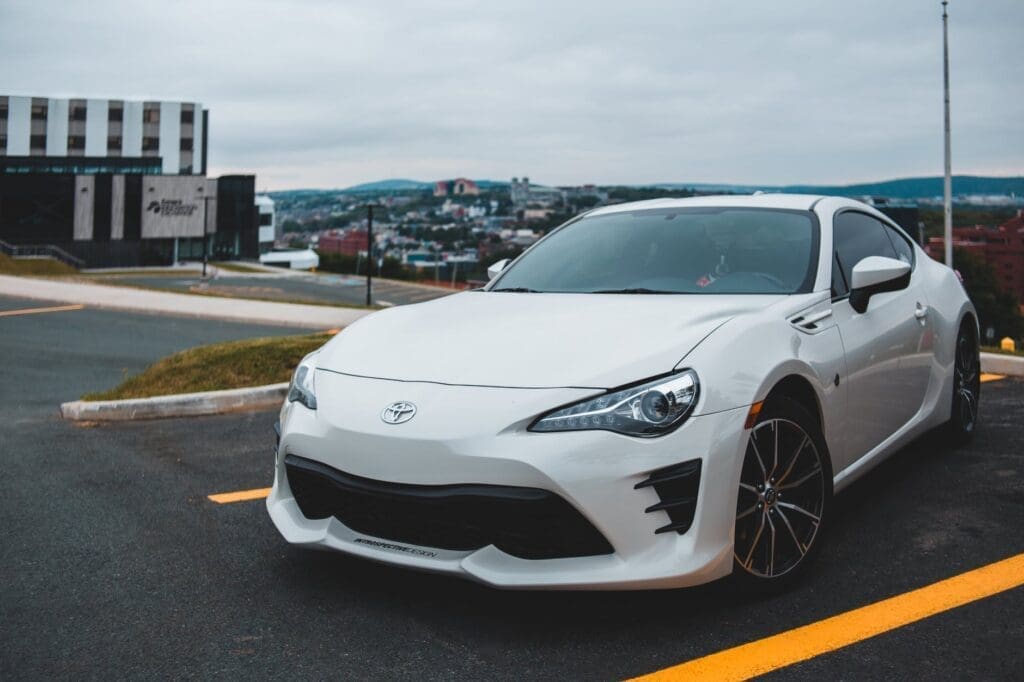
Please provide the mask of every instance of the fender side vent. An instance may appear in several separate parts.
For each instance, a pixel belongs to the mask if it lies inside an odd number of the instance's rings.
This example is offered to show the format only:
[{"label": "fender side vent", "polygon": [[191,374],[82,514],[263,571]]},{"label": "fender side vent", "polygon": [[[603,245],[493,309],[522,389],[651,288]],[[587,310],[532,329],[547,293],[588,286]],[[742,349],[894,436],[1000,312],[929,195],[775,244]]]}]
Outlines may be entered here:
[{"label": "fender side vent", "polygon": [[688,531],[692,524],[696,509],[702,464],[701,460],[691,460],[651,472],[648,477],[635,485],[635,489],[653,487],[659,498],[659,502],[646,508],[645,513],[663,512],[668,516],[670,523],[655,530],[656,534],[674,531],[681,535]]},{"label": "fender side vent", "polygon": [[802,332],[813,333],[818,331],[822,328],[820,324],[832,316],[832,312],[830,307],[829,309],[813,313],[799,315],[789,320],[790,324]]}]

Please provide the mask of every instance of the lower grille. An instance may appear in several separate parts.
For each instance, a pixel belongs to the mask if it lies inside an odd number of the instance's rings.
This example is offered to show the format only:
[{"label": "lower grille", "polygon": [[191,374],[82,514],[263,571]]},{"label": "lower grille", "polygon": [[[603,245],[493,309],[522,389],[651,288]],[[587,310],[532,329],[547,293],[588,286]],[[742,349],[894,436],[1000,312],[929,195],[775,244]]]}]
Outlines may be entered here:
[{"label": "lower grille", "polygon": [[674,531],[681,535],[687,532],[691,526],[694,518],[700,482],[701,460],[692,460],[674,465],[652,472],[647,479],[635,485],[636,489],[653,487],[661,502],[647,508],[645,512],[665,511],[671,523],[656,529],[655,533],[662,533]]},{"label": "lower grille", "polygon": [[614,550],[601,533],[564,499],[552,492],[534,488],[473,484],[447,485],[417,485],[390,483],[363,478],[339,471],[319,462],[288,454],[285,459],[289,485],[301,511],[309,519],[320,519],[332,516],[354,531],[378,538],[428,547],[455,550],[473,550],[492,545],[511,555],[525,559],[547,559],[609,554]]}]

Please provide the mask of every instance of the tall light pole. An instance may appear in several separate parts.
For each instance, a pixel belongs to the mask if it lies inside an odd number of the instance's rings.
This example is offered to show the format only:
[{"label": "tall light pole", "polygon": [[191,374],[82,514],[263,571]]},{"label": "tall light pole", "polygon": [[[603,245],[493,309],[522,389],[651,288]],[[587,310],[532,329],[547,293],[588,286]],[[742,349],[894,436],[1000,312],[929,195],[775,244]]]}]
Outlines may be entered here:
[{"label": "tall light pole", "polygon": [[371,306],[372,298],[372,279],[374,239],[373,234],[373,210],[377,205],[372,203],[367,205],[367,261],[368,265],[367,269],[366,292],[366,307]]},{"label": "tall light pole", "polygon": [[208,210],[209,202],[215,197],[205,196],[202,198],[204,203],[203,224],[203,258],[202,279],[205,281],[207,277],[208,250]]},{"label": "tall light pole", "polygon": [[950,117],[949,63],[948,52],[948,14],[947,10],[948,0],[942,0],[943,12],[943,63],[944,85],[944,225],[945,263],[948,267],[953,267],[953,253],[951,164]]}]

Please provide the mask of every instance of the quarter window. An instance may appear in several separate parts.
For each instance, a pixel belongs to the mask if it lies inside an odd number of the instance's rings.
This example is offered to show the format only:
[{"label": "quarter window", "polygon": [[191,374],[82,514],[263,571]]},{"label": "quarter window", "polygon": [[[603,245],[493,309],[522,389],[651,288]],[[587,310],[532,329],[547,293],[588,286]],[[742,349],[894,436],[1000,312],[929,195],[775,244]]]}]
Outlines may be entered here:
[{"label": "quarter window", "polygon": [[914,254],[913,247],[904,236],[895,229],[886,224],[886,232],[897,254],[898,259],[910,265],[914,265]]},{"label": "quarter window", "polygon": [[881,256],[891,258],[898,258],[893,246],[886,233],[887,229],[880,221],[863,213],[845,212],[834,216],[834,233],[835,256],[848,288],[852,281],[852,270],[859,261],[870,256]]}]

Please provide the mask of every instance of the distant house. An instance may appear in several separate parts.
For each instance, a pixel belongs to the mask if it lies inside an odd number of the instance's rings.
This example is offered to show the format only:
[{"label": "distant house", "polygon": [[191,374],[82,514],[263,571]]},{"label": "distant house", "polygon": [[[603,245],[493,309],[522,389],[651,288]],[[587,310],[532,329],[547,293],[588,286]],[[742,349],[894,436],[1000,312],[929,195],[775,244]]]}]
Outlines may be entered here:
[{"label": "distant house", "polygon": [[480,191],[478,185],[472,180],[465,178],[457,178],[450,180],[443,180],[435,183],[433,194],[436,197],[463,196],[474,196],[479,195]]},{"label": "distant house", "polygon": [[[1019,302],[1024,302],[1024,210],[1018,210],[1017,215],[998,227],[977,225],[970,227],[954,228],[953,233],[953,246],[979,255],[994,269],[997,280],[1004,290],[1015,295]],[[944,255],[944,239],[940,237],[933,237],[928,240],[926,251],[934,258],[941,260]]]},{"label": "distant house", "polygon": [[361,252],[365,253],[367,249],[367,230],[363,228],[352,228],[339,233],[327,234],[321,236],[318,243],[318,250],[322,253],[337,253],[350,256],[356,256]]}]

